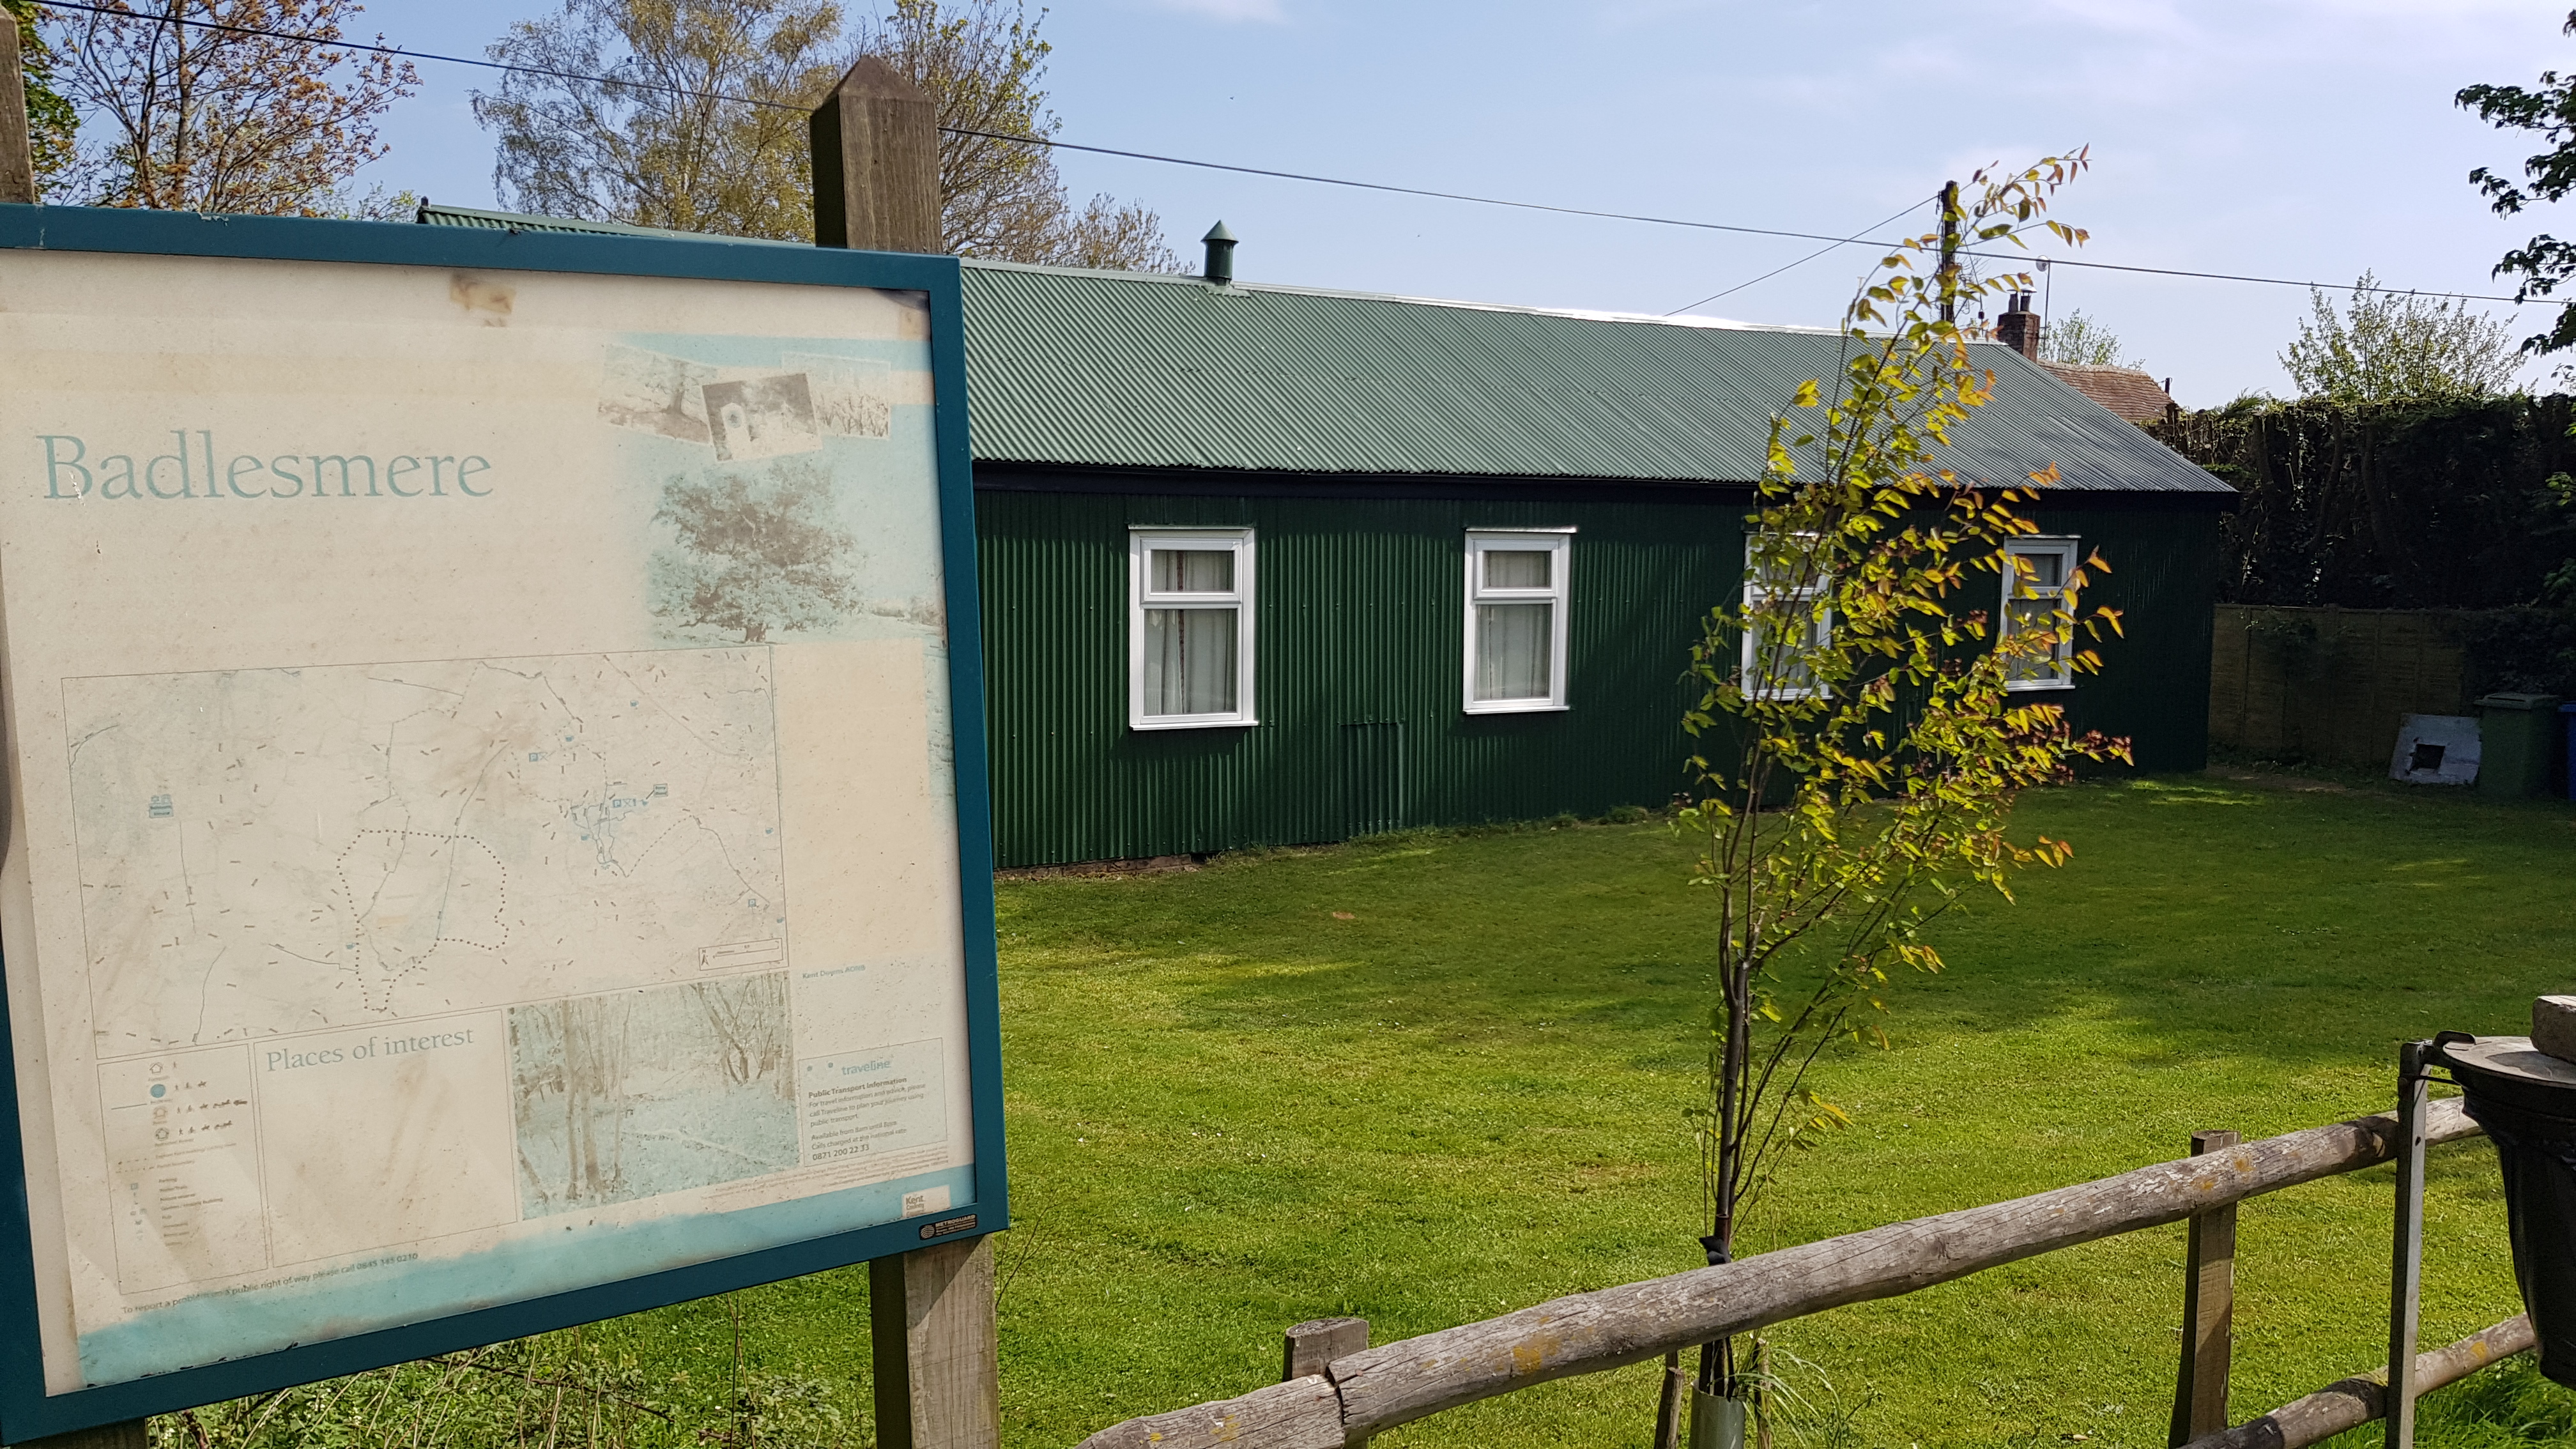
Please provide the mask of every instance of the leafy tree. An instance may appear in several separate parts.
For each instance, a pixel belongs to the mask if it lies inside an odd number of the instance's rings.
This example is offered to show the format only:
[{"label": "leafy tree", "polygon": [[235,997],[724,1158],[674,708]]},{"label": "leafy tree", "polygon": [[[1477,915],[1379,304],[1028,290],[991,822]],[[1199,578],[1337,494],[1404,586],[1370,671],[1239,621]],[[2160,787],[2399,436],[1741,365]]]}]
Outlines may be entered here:
[{"label": "leafy tree", "polygon": [[856,540],[837,520],[831,476],[809,461],[789,459],[758,474],[724,471],[700,478],[676,475],[668,481],[654,521],[673,527],[677,547],[656,550],[647,568],[650,612],[676,627],[710,626],[741,631],[744,643],[764,642],[773,631],[821,629],[836,623],[859,600],[858,586],[846,563]]},{"label": "leafy tree", "polygon": [[2455,300],[2376,290],[2376,277],[2366,270],[2358,279],[2346,310],[2340,314],[2322,290],[2311,289],[2312,317],[2300,326],[2300,336],[2278,357],[2303,396],[2349,402],[2382,402],[2457,396],[2485,396],[2507,391],[2519,362],[2506,325]]},{"label": "leafy tree", "polygon": [[51,53],[43,40],[38,23],[42,10],[36,0],[0,0],[0,9],[18,28],[34,176],[40,197],[72,167],[76,152],[77,113],[70,102],[55,88]]},{"label": "leafy tree", "polygon": [[2046,362],[2085,366],[2142,368],[2142,360],[2125,356],[2122,341],[2102,323],[2079,309],[2070,309],[2063,317],[2045,325],[2041,343],[2041,359]]},{"label": "leafy tree", "polygon": [[1101,194],[1076,211],[1045,148],[991,140],[990,135],[1052,136],[1060,127],[1041,84],[1051,47],[1019,0],[969,0],[944,12],[937,0],[895,0],[892,13],[865,26],[862,45],[918,84],[937,102],[941,135],[942,238],[953,253],[1010,261],[1129,270],[1174,271],[1180,267],[1152,210]]},{"label": "leafy tree", "polygon": [[553,16],[518,22],[486,51],[492,59],[544,73],[509,72],[496,92],[475,92],[474,114],[499,137],[494,183],[509,205],[534,212],[681,230],[793,240],[812,239],[806,113],[845,70],[841,9],[829,0],[565,0]]},{"label": "leafy tree", "polygon": [[[375,120],[418,85],[411,63],[337,47],[343,23],[364,10],[355,0],[99,0],[112,14],[48,11],[44,20],[54,85],[84,119],[84,142],[59,175],[63,184],[100,205],[260,214],[327,215],[348,210],[342,189],[356,171],[384,154]],[[323,42],[278,39],[245,30],[279,31]],[[241,28],[217,29],[183,19]]]},{"label": "leafy tree", "polygon": [[478,119],[500,137],[495,181],[507,204],[532,211],[686,230],[798,240],[812,237],[810,162],[805,118],[860,53],[876,54],[927,90],[939,109],[943,244],[952,252],[1015,261],[1137,269],[1174,269],[1178,264],[1152,211],[1103,196],[1073,207],[1044,148],[962,133],[1047,135],[1057,127],[1041,84],[1049,47],[1017,0],[970,0],[944,13],[935,0],[895,0],[892,13],[849,29],[835,0],[564,0],[554,16],[518,23],[486,52],[494,59],[545,74],[514,72],[474,102]]},{"label": "leafy tree", "polygon": [[[1786,1151],[1849,1119],[1806,1081],[1819,1052],[1838,1039],[1886,1040],[1875,1022],[1892,975],[1942,968],[1921,928],[1974,888],[2005,894],[2015,868],[2064,862],[2071,847],[2043,836],[2016,839],[2009,818],[2017,791],[2062,778],[2076,762],[2126,759],[2126,743],[2073,733],[2058,705],[2008,687],[2038,667],[2099,668],[2081,638],[2118,623],[2112,610],[2082,611],[2078,596],[2100,558],[2045,582],[2004,545],[2037,529],[2021,512],[2056,475],[1993,493],[1966,487],[1940,465],[1935,450],[1988,395],[1993,375],[1973,367],[1964,328],[1940,320],[1942,304],[2031,285],[2020,275],[1967,283],[1956,270],[1919,278],[1915,260],[1939,243],[1934,233],[1885,256],[1848,313],[1845,361],[1837,375],[1800,384],[1791,413],[1775,418],[1749,529],[1744,599],[1713,610],[1691,661],[1702,695],[1685,724],[1704,752],[1689,762],[1699,784],[1678,825],[1700,848],[1691,883],[1706,894],[1715,997],[1707,1012],[1705,1096],[1688,1111],[1700,1144],[1706,1250],[1712,1263],[1732,1258],[1741,1224]],[[1955,218],[1970,244],[2016,243],[2036,229],[2079,244],[2085,233],[2042,217],[2051,196],[2086,164],[2082,152],[1979,183]],[[1699,1389],[1722,1397],[1741,1391],[1728,1343],[1702,1353]]]},{"label": "leafy tree", "polygon": [[[2534,90],[2511,85],[2472,84],[2456,93],[2455,103],[2474,112],[2500,130],[2538,131],[2549,147],[2528,157],[2522,166],[2526,187],[2481,165],[2468,178],[2487,196],[2496,215],[2512,217],[2534,201],[2556,202],[2576,191],[2576,75],[2544,70]],[[2543,233],[2504,255],[2492,275],[2521,277],[2516,301],[2550,297],[2576,274],[2576,244]],[[2544,354],[2576,347],[2576,300],[2563,304],[2550,330],[2526,339],[2521,346],[2527,353]],[[2576,35],[2576,11],[2571,11],[2561,33]]]}]

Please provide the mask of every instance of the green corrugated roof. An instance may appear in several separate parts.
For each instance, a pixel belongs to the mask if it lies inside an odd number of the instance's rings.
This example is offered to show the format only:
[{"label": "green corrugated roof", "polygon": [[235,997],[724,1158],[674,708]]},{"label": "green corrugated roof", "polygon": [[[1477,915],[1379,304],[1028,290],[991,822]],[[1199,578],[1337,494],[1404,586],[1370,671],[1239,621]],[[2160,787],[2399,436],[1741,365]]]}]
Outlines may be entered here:
[{"label": "green corrugated roof", "polygon": [[423,199],[415,212],[416,223],[466,228],[549,233],[615,235],[740,244],[804,246],[811,244],[759,238],[746,238],[645,227],[609,221],[544,216],[437,205]]},{"label": "green corrugated roof", "polygon": [[[1760,476],[1768,421],[1802,380],[1831,378],[1846,339],[1838,332],[1492,306],[1252,284],[1215,287],[1193,278],[1020,266],[967,259],[963,280],[973,456],[980,462],[1353,474],[1745,482]],[[1977,359],[1996,373],[1994,398],[1956,429],[1944,462],[1970,479],[2016,482],[2054,462],[2069,489],[2227,494],[2227,486],[2008,347],[1978,343]],[[695,235],[604,223],[422,205],[426,224],[677,237]]]},{"label": "green corrugated roof", "polygon": [[[973,445],[978,461],[1304,472],[1745,482],[1761,475],[1769,418],[1805,379],[1831,380],[1847,338],[1836,332],[1489,306],[1138,274],[1027,267],[968,260],[964,277]],[[2070,489],[2228,493],[2226,485],[2006,346],[1976,344],[1977,361],[1996,372],[1994,398],[1953,431],[1945,463],[1971,479],[2019,482],[2053,461]]]}]

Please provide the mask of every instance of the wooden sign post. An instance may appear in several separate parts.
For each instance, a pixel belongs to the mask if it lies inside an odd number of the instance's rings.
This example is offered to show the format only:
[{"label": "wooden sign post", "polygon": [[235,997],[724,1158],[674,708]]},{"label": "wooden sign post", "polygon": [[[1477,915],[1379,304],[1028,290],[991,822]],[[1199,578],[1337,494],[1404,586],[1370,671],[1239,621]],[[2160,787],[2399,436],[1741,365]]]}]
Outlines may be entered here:
[{"label": "wooden sign post", "polygon": [[29,129],[18,28],[14,16],[0,11],[0,203],[33,204],[39,200],[33,180],[31,135]]},{"label": "wooden sign post", "polygon": [[[989,1449],[998,1444],[998,1354],[992,1247],[986,1237],[928,1247],[870,1263],[870,1280],[877,1436],[883,1449]],[[815,112],[810,123],[817,246],[933,254],[941,251],[937,111],[927,93],[874,56],[860,58]]]}]

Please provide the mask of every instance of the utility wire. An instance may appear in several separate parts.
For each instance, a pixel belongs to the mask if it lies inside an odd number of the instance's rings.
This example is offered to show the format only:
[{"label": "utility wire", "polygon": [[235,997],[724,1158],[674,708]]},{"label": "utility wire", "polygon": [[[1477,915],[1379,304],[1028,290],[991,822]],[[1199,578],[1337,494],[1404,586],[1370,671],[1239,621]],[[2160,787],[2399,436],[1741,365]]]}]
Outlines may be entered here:
[{"label": "utility wire", "polygon": [[[1864,243],[1867,237],[1854,237],[1833,243],[1745,282],[1668,312],[1664,316],[1676,316],[1743,290],[1823,256],[1845,245]],[[1929,204],[1934,198],[1928,197],[1863,230],[1875,231]]]},{"label": "utility wire", "polygon": [[[1827,251],[1845,245],[1903,246],[1908,243],[1580,208],[1238,165],[1067,142],[1048,137],[941,126],[946,134],[1270,178],[1548,213],[1749,235],[1827,242]],[[186,26],[315,46],[619,87],[629,90],[803,112],[810,108],[785,102],[351,41],[331,39],[181,16],[144,14],[76,0],[35,0],[36,4],[126,21]],[[2096,262],[2061,257],[2049,259],[2059,265],[2194,279],[2221,280],[2347,292],[2392,294],[2524,304],[2526,298],[2459,292],[2434,292]],[[1961,254],[2028,262],[2026,255],[1963,250]]]},{"label": "utility wire", "polygon": [[[1049,137],[940,126],[946,134],[1263,177],[1549,213],[1760,236],[1843,243],[1850,239],[1815,233],[1580,208],[1269,169],[1067,142]],[[130,21],[181,25],[344,50],[452,64],[675,95],[693,99],[722,101],[806,113],[811,107],[756,98],[412,50],[397,47],[315,37],[184,17],[141,14],[76,0],[36,0],[41,5]]]}]

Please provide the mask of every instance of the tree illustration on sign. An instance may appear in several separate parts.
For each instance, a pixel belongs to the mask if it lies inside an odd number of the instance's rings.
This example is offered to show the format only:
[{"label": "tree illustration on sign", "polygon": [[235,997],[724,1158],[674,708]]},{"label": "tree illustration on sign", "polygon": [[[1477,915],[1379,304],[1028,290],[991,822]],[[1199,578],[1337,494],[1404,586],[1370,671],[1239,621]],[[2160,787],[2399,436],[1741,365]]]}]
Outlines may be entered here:
[{"label": "tree illustration on sign", "polygon": [[667,482],[655,519],[676,531],[676,546],[655,550],[648,572],[649,605],[653,614],[680,629],[702,625],[741,631],[743,643],[761,643],[775,631],[823,629],[837,622],[858,600],[858,586],[847,564],[856,540],[838,521],[830,475],[811,459],[782,460],[760,474],[725,472],[702,478],[675,476]]}]

